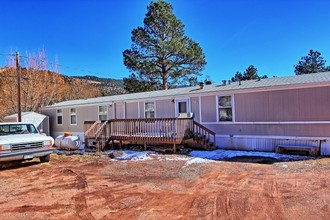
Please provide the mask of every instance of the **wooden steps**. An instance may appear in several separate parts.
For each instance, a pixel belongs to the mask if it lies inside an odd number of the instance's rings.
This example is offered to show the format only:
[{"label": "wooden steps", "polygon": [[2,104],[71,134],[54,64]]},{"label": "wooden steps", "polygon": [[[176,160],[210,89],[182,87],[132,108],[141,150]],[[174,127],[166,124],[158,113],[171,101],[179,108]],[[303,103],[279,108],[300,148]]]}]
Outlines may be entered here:
[{"label": "wooden steps", "polygon": [[298,145],[278,145],[277,147],[276,145],[275,152],[278,153],[297,153],[297,154],[302,153],[306,154],[306,153],[311,156],[317,156],[318,152],[318,147],[314,146]]}]

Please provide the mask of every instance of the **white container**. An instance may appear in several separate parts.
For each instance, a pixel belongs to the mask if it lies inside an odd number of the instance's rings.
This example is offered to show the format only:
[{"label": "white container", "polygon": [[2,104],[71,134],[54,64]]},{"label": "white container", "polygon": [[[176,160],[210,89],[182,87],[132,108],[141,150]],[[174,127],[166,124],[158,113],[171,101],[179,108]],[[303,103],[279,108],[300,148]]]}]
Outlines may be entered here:
[{"label": "white container", "polygon": [[82,142],[79,137],[80,136],[71,136],[61,135],[55,138],[55,146],[60,148],[61,149],[72,150],[76,150],[81,146]]}]

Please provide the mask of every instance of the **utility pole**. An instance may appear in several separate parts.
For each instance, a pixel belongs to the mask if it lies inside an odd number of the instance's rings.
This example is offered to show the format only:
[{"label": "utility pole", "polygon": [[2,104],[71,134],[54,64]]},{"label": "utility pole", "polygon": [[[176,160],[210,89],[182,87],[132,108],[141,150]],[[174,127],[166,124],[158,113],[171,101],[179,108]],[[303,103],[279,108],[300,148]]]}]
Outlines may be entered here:
[{"label": "utility pole", "polygon": [[17,80],[17,91],[18,95],[17,99],[18,109],[18,122],[22,122],[21,105],[21,72],[20,61],[19,52],[16,52],[16,64]]}]

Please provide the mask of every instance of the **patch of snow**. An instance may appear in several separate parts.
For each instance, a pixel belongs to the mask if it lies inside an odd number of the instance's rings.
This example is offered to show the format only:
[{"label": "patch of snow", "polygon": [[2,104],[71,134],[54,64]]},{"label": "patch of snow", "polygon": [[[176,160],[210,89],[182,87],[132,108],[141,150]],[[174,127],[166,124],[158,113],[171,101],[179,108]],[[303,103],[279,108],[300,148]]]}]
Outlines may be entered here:
[{"label": "patch of snow", "polygon": [[150,155],[148,154],[155,153],[151,151],[139,151],[125,150],[121,152],[123,153],[122,154],[114,158],[116,160],[152,160],[152,158],[148,156]]},{"label": "patch of snow", "polygon": [[[187,166],[191,164],[198,163],[204,163],[213,162],[210,160],[225,160],[236,157],[245,156],[266,157],[273,158],[280,161],[289,161],[310,159],[315,157],[306,156],[294,155],[281,154],[269,152],[246,151],[230,150],[225,150],[219,149],[212,151],[191,151],[188,156],[180,155],[173,154],[164,156],[154,151],[150,151],[118,150],[111,150],[104,152],[109,155],[112,154],[114,155],[114,160],[126,161],[131,160],[154,160],[181,161],[187,161],[186,164]],[[70,151],[64,150],[54,149],[54,153],[59,154],[64,154],[68,155],[77,154],[83,155],[89,153],[84,151],[84,148],[80,148],[79,150]]]},{"label": "patch of snow", "polygon": [[172,161],[186,161],[191,159],[188,157],[183,157],[179,155],[174,156],[176,157],[172,157],[168,158],[170,157],[165,157],[164,161],[165,160]]},{"label": "patch of snow", "polygon": [[230,150],[224,150],[218,149],[220,150],[210,151],[191,151],[189,155],[189,156],[194,157],[207,159],[216,160],[223,160],[241,156],[251,156],[268,157],[283,161],[297,160],[301,160],[311,158],[313,157],[307,156],[293,155],[281,154],[269,152],[246,151]]},{"label": "patch of snow", "polygon": [[194,158],[189,160],[185,163],[184,167],[187,166],[192,165],[190,164],[202,163],[206,163],[215,162],[213,161],[208,159],[198,158]]}]

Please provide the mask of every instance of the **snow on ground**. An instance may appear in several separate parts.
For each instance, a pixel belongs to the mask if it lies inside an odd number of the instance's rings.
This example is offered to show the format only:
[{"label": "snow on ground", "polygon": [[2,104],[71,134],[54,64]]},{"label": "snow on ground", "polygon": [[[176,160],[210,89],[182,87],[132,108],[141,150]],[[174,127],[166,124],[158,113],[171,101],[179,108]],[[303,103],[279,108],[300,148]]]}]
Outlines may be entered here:
[{"label": "snow on ground", "polygon": [[[154,151],[145,151],[123,150],[122,151],[116,150],[111,150],[104,152],[109,155],[115,160],[125,161],[130,160],[183,160],[187,161],[186,165],[197,163],[206,163],[214,161],[222,160],[226,160],[237,157],[264,157],[273,158],[279,161],[289,161],[310,159],[314,157],[295,155],[281,154],[269,152],[246,151],[230,150],[223,150],[220,149],[212,151],[191,151],[188,156],[182,155],[173,154],[164,156]],[[53,153],[60,154],[65,154],[69,155],[76,154],[89,154],[81,150],[71,151],[60,150],[56,149]]]},{"label": "snow on ground", "polygon": [[236,157],[246,156],[255,157],[264,157],[273,158],[277,160],[282,161],[303,160],[312,158],[314,157],[295,155],[281,154],[269,152],[244,151],[232,150],[219,150],[212,151],[191,151],[188,156],[172,154],[165,157],[158,153],[154,151],[137,151],[129,150],[119,151],[123,154],[116,154],[117,151],[108,151],[105,153],[114,153],[115,155],[115,160],[154,160],[152,159],[159,160],[187,160],[188,164],[199,163],[203,163],[210,162],[213,160],[227,160]]},{"label": "snow on ground", "polygon": [[189,160],[185,163],[184,167],[187,166],[192,165],[190,164],[202,163],[206,163],[213,162],[213,160],[207,159],[197,158],[193,158]]},{"label": "snow on ground", "polygon": [[246,156],[259,157],[268,157],[276,159],[280,161],[301,160],[313,158],[309,156],[291,155],[285,154],[281,154],[269,152],[246,151],[230,150],[223,150],[217,149],[219,150],[211,151],[194,151],[190,152],[189,156],[193,157],[200,158],[215,160],[224,160],[236,157]]},{"label": "snow on ground", "polygon": [[107,155],[112,154],[115,156],[113,159],[118,160],[152,160],[152,158],[148,155],[152,154],[155,154],[155,152],[151,151],[140,151],[126,150],[122,151],[110,150],[111,151],[106,151]]}]

